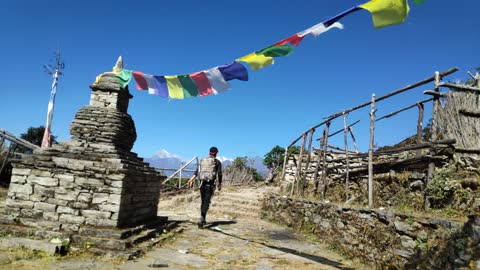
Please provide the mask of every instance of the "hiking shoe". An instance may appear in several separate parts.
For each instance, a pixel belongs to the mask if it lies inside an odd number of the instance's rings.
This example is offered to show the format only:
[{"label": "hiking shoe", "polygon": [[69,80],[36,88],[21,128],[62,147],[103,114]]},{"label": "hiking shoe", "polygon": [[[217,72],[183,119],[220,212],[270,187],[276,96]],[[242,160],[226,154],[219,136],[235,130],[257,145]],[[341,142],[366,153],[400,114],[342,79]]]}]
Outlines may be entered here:
[{"label": "hiking shoe", "polygon": [[207,223],[204,221],[202,221],[197,223],[199,229],[203,229],[205,224]]}]

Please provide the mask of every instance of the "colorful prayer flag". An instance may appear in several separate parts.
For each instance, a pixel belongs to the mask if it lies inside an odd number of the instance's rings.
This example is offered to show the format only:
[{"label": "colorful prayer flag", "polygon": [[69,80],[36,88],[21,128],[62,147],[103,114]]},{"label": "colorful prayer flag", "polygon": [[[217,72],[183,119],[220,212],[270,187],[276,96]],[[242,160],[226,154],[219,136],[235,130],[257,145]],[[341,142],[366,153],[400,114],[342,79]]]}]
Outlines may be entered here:
[{"label": "colorful prayer flag", "polygon": [[128,85],[131,80],[132,76],[132,72],[131,70],[127,70],[123,69],[118,73],[116,74],[116,78],[117,78],[119,83],[121,84],[122,88],[124,88]]},{"label": "colorful prayer flag", "polygon": [[156,81],[156,85],[158,88],[157,95],[164,98],[168,98],[169,96],[168,88],[166,80],[164,76],[154,76],[154,78]]},{"label": "colorful prayer flag", "polygon": [[292,44],[294,46],[298,46],[301,42],[303,40],[304,36],[301,36],[301,37],[297,34],[295,34],[285,39],[274,44],[275,45],[284,45],[288,43]]},{"label": "colorful prayer flag", "polygon": [[218,67],[216,67],[205,71],[204,72],[211,84],[214,94],[217,94],[218,92],[227,90],[231,88],[229,84],[224,78]]},{"label": "colorful prayer flag", "polygon": [[248,81],[248,72],[246,68],[241,64],[237,62],[231,62],[233,63],[226,64],[218,67],[224,78],[227,81],[231,80],[236,79],[244,81]]},{"label": "colorful prayer flag", "polygon": [[261,54],[268,57],[278,57],[287,56],[293,53],[294,49],[293,47],[286,45],[273,45],[256,52],[257,54]]},{"label": "colorful prayer flag", "polygon": [[154,75],[143,74],[143,76],[146,82],[147,82],[148,88],[148,93],[152,95],[158,95],[158,89],[157,91],[156,81],[153,76]]},{"label": "colorful prayer flag", "polygon": [[214,92],[210,83],[210,82],[204,72],[198,72],[190,74],[191,79],[194,81],[197,86],[199,90],[200,96],[207,96],[215,93]]},{"label": "colorful prayer flag", "polygon": [[186,98],[198,96],[199,92],[199,91],[195,83],[189,76],[190,75],[181,75],[177,76],[182,86],[184,95],[184,98]]},{"label": "colorful prayer flag", "polygon": [[371,12],[374,25],[375,28],[380,28],[404,22],[409,12],[409,6],[407,0],[373,0],[359,6]]},{"label": "colorful prayer flag", "polygon": [[254,53],[250,53],[252,54],[247,55],[236,60],[237,61],[245,62],[250,65],[251,69],[254,71],[258,70],[266,66],[271,65],[275,62],[274,61],[272,57]]},{"label": "colorful prayer flag", "polygon": [[184,99],[183,87],[177,77],[178,76],[165,76],[166,81],[167,83],[169,95],[169,98],[174,99]]},{"label": "colorful prayer flag", "polygon": [[314,36],[318,36],[323,33],[328,31],[333,28],[343,29],[344,28],[342,24],[338,22],[335,22],[328,26],[327,27],[324,23],[320,23],[309,28],[297,34],[302,37],[307,35],[310,34]]},{"label": "colorful prayer flag", "polygon": [[148,84],[144,77],[143,78],[143,73],[139,71],[133,71],[132,74],[136,82],[137,91],[138,90],[148,90]]}]

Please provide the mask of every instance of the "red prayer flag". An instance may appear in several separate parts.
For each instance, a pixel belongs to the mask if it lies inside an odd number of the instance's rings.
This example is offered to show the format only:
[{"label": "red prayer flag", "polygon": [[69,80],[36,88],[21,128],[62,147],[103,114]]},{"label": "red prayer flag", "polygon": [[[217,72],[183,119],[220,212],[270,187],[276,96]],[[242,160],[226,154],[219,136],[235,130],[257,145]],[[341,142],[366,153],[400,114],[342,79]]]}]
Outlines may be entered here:
[{"label": "red prayer flag", "polygon": [[295,34],[285,39],[274,44],[275,45],[286,45],[284,44],[289,43],[293,45],[294,46],[298,46],[302,41],[304,37],[304,36],[301,37],[297,34]]},{"label": "red prayer flag", "polygon": [[138,71],[133,71],[132,73],[134,78],[136,82],[136,86],[138,90],[148,90],[148,84],[144,77],[142,72]]},{"label": "red prayer flag", "polygon": [[212,86],[208,78],[204,72],[198,72],[190,74],[190,78],[194,81],[197,86],[200,93],[200,96],[207,96],[213,94],[214,94],[214,92],[212,88]]}]

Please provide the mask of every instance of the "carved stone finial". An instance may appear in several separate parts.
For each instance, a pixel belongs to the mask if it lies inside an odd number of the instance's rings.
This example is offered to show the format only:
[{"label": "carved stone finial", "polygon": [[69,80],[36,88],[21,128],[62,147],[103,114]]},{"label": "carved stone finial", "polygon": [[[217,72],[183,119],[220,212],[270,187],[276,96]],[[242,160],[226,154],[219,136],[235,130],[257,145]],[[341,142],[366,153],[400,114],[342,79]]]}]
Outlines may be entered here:
[{"label": "carved stone finial", "polygon": [[123,60],[122,56],[119,56],[119,57],[115,65],[112,70],[112,72],[117,73],[121,72],[122,71],[124,67],[123,64]]}]

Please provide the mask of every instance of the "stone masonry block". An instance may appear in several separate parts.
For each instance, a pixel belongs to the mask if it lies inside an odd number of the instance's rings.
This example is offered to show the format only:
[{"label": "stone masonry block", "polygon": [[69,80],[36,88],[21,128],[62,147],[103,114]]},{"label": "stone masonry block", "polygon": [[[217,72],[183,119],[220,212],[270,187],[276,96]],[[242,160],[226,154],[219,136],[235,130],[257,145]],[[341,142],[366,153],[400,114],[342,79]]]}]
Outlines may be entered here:
[{"label": "stone masonry block", "polygon": [[43,218],[46,220],[54,221],[58,221],[59,220],[59,216],[60,214],[52,212],[44,212],[43,214]]},{"label": "stone masonry block", "polygon": [[27,178],[27,182],[29,182],[37,184],[43,186],[58,186],[58,179],[54,178],[46,177],[30,176]]},{"label": "stone masonry block", "polygon": [[[113,204],[117,204],[119,205],[121,203],[122,195],[112,194],[110,194],[107,202]],[[122,196],[126,196],[128,195],[124,195]]]},{"label": "stone masonry block", "polygon": [[26,176],[30,175],[32,170],[31,169],[17,168],[13,168],[12,173],[12,175],[17,175]]},{"label": "stone masonry block", "polygon": [[73,175],[65,174],[58,174],[54,176],[59,179],[61,181],[70,182],[74,182],[74,177]]},{"label": "stone masonry block", "polygon": [[68,214],[61,214],[59,220],[59,221],[63,223],[63,222],[67,223],[78,224],[80,225],[84,223],[85,221],[85,217],[81,216],[77,216]]},{"label": "stone masonry block", "polygon": [[14,200],[7,198],[6,203],[7,207],[20,208],[28,209],[32,209],[34,206],[34,202],[30,201]]},{"label": "stone masonry block", "polygon": [[100,179],[90,178],[79,177],[75,180],[75,184],[76,183],[81,186],[83,185],[98,186],[102,186],[104,185],[104,181]]},{"label": "stone masonry block", "polygon": [[110,219],[110,218],[112,214],[111,212],[98,211],[94,210],[81,210],[81,215],[87,218],[88,219]]},{"label": "stone masonry block", "polygon": [[48,198],[47,201],[49,203],[50,203],[61,206],[66,206],[68,203],[69,202],[64,200],[52,198]]},{"label": "stone masonry block", "polygon": [[78,209],[74,209],[69,207],[62,206],[58,206],[57,211],[59,213],[64,214],[77,215],[79,214],[79,210]]},{"label": "stone masonry block", "polygon": [[105,202],[109,199],[109,194],[107,193],[96,193],[94,194],[93,195],[93,199],[92,203],[97,204]]},{"label": "stone masonry block", "polygon": [[31,194],[33,193],[33,189],[31,185],[27,184],[23,185],[18,184],[14,184],[12,183],[9,188],[9,192],[21,193],[30,195]]},{"label": "stone masonry block", "polygon": [[55,190],[55,199],[59,199],[67,201],[76,201],[79,193],[79,191],[68,190],[63,188],[59,188]]},{"label": "stone masonry block", "polygon": [[54,188],[45,187],[38,185],[37,184],[34,188],[34,194],[38,196],[44,196],[49,198],[53,198],[55,193],[55,192]]},{"label": "stone masonry block", "polygon": [[93,194],[89,192],[82,192],[78,194],[77,200],[80,202],[88,203],[92,202],[92,200]]},{"label": "stone masonry block", "polygon": [[47,212],[55,212],[57,206],[53,204],[41,202],[35,202],[34,206],[34,210],[35,209]]},{"label": "stone masonry block", "polygon": [[31,171],[31,175],[42,177],[46,177],[48,178],[52,177],[52,173],[50,171],[40,170],[35,169]]},{"label": "stone masonry block", "polygon": [[27,176],[21,175],[17,175],[13,174],[11,178],[11,183],[23,184],[26,183]]},{"label": "stone masonry block", "polygon": [[119,205],[105,204],[100,204],[102,205],[98,205],[100,206],[98,207],[100,211],[110,211],[115,213],[119,212],[120,205],[119,207]]},{"label": "stone masonry block", "polygon": [[34,209],[22,209],[20,212],[21,216],[27,218],[32,218],[37,219],[42,217],[43,215],[43,211]]}]

